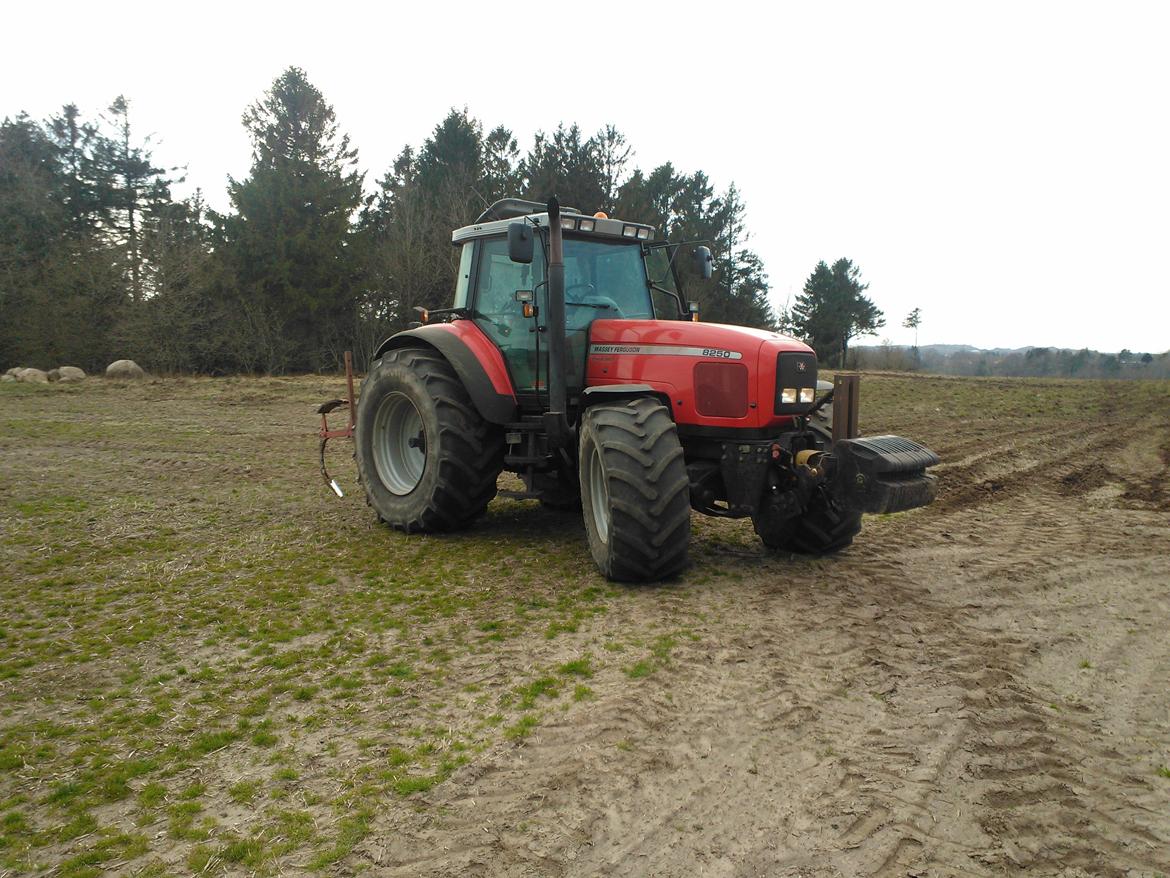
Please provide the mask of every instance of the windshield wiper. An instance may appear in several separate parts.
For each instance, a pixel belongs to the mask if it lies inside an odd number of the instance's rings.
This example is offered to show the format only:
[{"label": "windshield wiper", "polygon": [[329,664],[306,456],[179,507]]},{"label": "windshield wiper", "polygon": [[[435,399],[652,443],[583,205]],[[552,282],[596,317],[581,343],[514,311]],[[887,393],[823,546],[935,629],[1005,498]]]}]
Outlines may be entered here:
[{"label": "windshield wiper", "polygon": [[588,307],[596,309],[610,309],[612,306],[608,304],[577,302],[572,302],[566,301],[565,306]]}]

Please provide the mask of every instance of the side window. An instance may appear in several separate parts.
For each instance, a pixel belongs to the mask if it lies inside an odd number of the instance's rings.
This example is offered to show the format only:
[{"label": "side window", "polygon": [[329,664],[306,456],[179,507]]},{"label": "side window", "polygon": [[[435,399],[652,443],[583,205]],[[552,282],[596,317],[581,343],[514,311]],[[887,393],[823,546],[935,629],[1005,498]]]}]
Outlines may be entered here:
[{"label": "side window", "polygon": [[669,294],[676,291],[674,276],[671,270],[670,247],[655,247],[646,253],[646,269],[650,278],[656,285],[652,290],[652,300],[655,317],[659,319],[679,320],[681,316],[679,299]]},{"label": "side window", "polygon": [[661,320],[676,320],[680,319],[679,304],[678,300],[673,296],[658,289],[653,289],[652,295],[655,318]]},{"label": "side window", "polygon": [[480,315],[520,315],[520,306],[515,300],[516,290],[531,290],[544,279],[543,258],[538,247],[532,263],[528,265],[512,262],[508,256],[506,238],[493,238],[481,240],[479,267],[474,305],[475,311]]},{"label": "side window", "polygon": [[453,307],[459,308],[467,306],[470,277],[474,247],[474,242],[468,242],[463,245],[459,265]]}]

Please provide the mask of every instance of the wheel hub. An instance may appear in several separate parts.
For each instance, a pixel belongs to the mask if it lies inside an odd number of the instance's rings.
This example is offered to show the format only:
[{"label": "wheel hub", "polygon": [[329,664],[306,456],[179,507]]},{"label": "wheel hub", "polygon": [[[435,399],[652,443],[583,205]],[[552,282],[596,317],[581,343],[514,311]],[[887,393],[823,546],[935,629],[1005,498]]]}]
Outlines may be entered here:
[{"label": "wheel hub", "polygon": [[372,445],[375,468],[379,478],[387,489],[396,495],[407,495],[417,487],[422,478],[426,464],[426,439],[421,417],[413,402],[403,393],[395,392],[387,395],[381,402],[374,419]]}]

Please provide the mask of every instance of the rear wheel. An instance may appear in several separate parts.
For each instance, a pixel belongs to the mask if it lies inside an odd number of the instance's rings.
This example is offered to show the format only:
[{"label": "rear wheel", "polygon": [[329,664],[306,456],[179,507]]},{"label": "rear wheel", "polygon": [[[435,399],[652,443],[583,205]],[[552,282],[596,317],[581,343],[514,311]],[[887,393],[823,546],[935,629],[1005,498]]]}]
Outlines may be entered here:
[{"label": "rear wheel", "polygon": [[653,399],[641,398],[622,403],[590,407],[583,417],[579,443],[579,467],[582,508],[591,554],[600,571],[609,578],[620,581],[660,580],[686,567],[690,525],[689,482],[675,425],[666,408]]},{"label": "rear wheel", "polygon": [[482,419],[450,364],[434,350],[409,348],[390,351],[375,363],[362,386],[355,433],[355,445],[360,477],[369,502],[383,521],[406,532],[435,532],[461,528],[482,514],[496,492],[496,482],[503,466],[503,437],[500,429]]}]

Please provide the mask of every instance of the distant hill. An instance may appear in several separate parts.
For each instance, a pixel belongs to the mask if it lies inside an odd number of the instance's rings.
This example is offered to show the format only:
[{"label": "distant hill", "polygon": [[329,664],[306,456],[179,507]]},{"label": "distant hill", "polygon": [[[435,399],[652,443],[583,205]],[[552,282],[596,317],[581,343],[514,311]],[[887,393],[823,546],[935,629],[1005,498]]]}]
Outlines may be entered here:
[{"label": "distant hill", "polygon": [[1142,378],[1170,378],[1170,352],[1159,353],[1123,351],[1111,352],[1032,346],[1017,348],[982,349],[972,345],[954,344],[922,345],[916,353],[913,347],[886,343],[878,345],[856,345],[850,349],[848,367],[862,369],[921,370],[944,374],[969,375],[995,375],[1029,377]]}]

